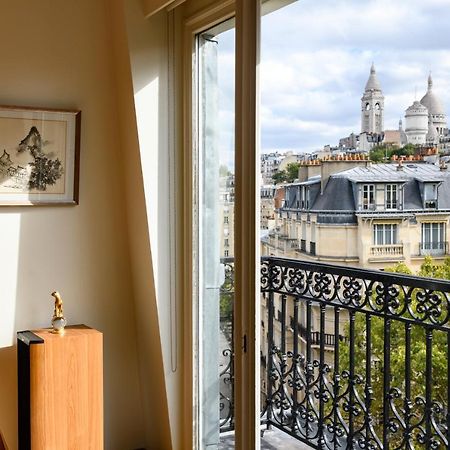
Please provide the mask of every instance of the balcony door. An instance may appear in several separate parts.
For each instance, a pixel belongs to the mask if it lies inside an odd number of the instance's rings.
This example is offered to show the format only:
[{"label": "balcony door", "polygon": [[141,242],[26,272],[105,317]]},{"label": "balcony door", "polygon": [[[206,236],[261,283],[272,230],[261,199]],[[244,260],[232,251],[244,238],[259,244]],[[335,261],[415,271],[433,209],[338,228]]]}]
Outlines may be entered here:
[{"label": "balcony door", "polygon": [[249,71],[256,75],[256,33],[252,33],[254,39],[244,39],[244,29],[255,28],[258,20],[257,2],[238,2],[237,11],[233,2],[223,2],[186,20],[184,39],[185,49],[185,115],[188,119],[186,126],[186,145],[192,149],[185,161],[186,197],[191,206],[186,218],[185,238],[191,247],[187,253],[186,267],[193,267],[186,293],[192,300],[191,341],[187,348],[193,350],[192,359],[193,449],[255,449],[259,433],[259,408],[257,397],[259,379],[256,375],[257,354],[256,323],[257,262],[256,243],[256,77],[248,79]]}]

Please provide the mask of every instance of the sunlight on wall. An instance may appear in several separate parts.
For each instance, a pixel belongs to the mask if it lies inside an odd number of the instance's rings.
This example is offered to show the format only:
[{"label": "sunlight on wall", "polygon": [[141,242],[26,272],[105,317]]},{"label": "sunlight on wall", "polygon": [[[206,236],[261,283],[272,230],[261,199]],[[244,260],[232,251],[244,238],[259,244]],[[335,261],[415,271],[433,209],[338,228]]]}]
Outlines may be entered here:
[{"label": "sunlight on wall", "polygon": [[[145,87],[135,94],[135,103],[137,122],[139,143],[141,151],[141,160],[147,209],[150,239],[153,261],[157,261],[158,249],[158,233],[157,210],[160,199],[159,185],[158,181],[159,167],[160,162],[158,157],[159,143],[158,139],[159,133],[158,106],[159,98],[159,83],[158,78],[155,78]],[[155,284],[158,282],[158,264],[153,264]],[[161,193],[164,196],[169,194]]]},{"label": "sunlight on wall", "polygon": [[2,232],[0,235],[0,248],[2,249],[1,282],[0,307],[1,308],[0,321],[0,348],[12,346],[15,341],[15,321],[18,268],[20,229],[21,214],[17,213],[11,213],[9,214],[2,214],[0,225]]}]

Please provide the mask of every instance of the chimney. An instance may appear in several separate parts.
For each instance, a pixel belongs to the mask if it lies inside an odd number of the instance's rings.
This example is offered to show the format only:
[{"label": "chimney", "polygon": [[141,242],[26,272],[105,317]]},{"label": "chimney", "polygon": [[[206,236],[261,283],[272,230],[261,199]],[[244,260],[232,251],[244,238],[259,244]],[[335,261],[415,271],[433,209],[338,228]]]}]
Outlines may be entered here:
[{"label": "chimney", "polygon": [[306,163],[302,164],[299,166],[298,177],[299,181],[302,182],[309,180],[308,179],[321,173],[320,167],[321,167],[319,161],[313,161]]},{"label": "chimney", "polygon": [[321,194],[323,194],[329,179],[331,175],[350,169],[357,167],[367,167],[371,164],[370,160],[366,159],[364,155],[359,155],[360,159],[357,157],[352,157],[352,158],[344,156],[333,157],[327,160],[322,161],[321,168]]}]

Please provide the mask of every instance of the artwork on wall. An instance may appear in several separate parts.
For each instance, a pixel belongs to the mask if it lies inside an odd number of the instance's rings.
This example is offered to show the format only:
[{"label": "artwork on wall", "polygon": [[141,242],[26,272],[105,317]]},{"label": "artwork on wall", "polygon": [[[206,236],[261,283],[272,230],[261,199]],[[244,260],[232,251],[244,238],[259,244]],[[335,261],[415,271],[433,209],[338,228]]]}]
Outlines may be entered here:
[{"label": "artwork on wall", "polygon": [[61,204],[78,204],[80,133],[81,111],[54,110],[0,106],[0,205],[38,205]]}]

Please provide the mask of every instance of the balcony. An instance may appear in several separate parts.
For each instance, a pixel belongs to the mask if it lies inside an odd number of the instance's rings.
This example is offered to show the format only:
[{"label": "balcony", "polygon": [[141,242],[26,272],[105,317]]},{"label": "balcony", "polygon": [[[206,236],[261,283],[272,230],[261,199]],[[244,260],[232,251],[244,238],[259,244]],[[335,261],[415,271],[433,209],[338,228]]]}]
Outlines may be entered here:
[{"label": "balcony", "polygon": [[420,255],[423,256],[431,255],[432,256],[442,256],[448,254],[448,246],[447,242],[436,241],[434,242],[425,242],[420,243],[419,252]]},{"label": "balcony", "polygon": [[403,258],[403,244],[393,244],[389,245],[375,245],[370,247],[370,258],[373,259],[394,260],[398,261],[398,260]]},{"label": "balcony", "polygon": [[[262,448],[293,448],[292,442],[315,449],[449,449],[450,415],[448,407],[450,399],[450,282],[398,274],[269,257],[261,261],[261,319],[264,324],[261,347],[261,412]],[[226,392],[221,396],[222,432],[234,429],[233,403],[233,352],[230,347],[222,350],[228,359],[221,376],[226,378]],[[228,280],[232,280],[233,262],[228,259]],[[224,284],[226,296],[234,289],[229,281]],[[274,447],[266,439],[274,439],[278,444]]]}]

